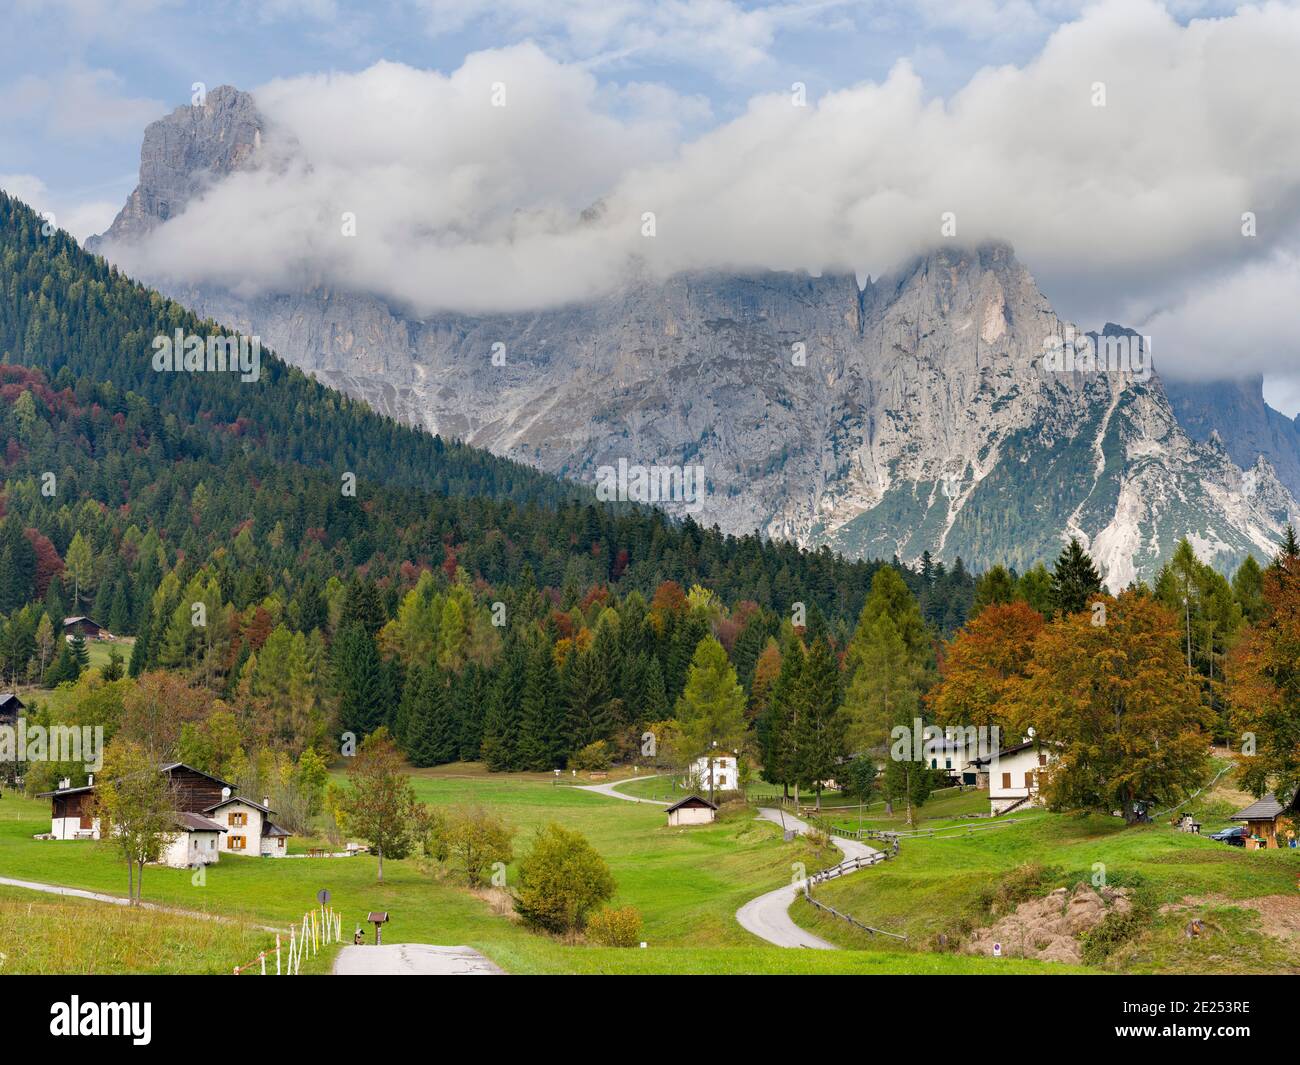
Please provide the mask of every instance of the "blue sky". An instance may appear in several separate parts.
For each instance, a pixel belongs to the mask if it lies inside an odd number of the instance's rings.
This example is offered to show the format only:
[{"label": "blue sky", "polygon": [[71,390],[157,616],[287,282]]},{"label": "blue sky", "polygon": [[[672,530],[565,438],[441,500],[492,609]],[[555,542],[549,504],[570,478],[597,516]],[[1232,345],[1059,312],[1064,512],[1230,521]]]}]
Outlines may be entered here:
[{"label": "blue sky", "polygon": [[[588,246],[565,261],[554,219],[600,197],[637,214],[643,206],[672,207],[685,239],[659,241],[672,267],[883,270],[917,247],[941,209],[959,202],[976,235],[1011,239],[1058,311],[1090,328],[1112,319],[1153,334],[1157,369],[1213,377],[1230,368],[1264,374],[1269,400],[1290,416],[1300,410],[1300,309],[1300,138],[1297,0],[1241,4],[1219,0],[783,0],[370,0],[8,0],[0,54],[0,183],[80,238],[104,230],[135,185],[144,126],[190,100],[193,82],[255,90],[262,112],[318,151],[301,188],[235,185],[186,224],[215,270],[222,268],[219,238],[245,225],[232,269],[248,271],[248,263],[302,263],[326,254],[319,234],[292,229],[285,206],[315,195],[321,211],[350,196],[387,227],[383,252],[360,279],[340,267],[334,277],[409,303],[432,291],[453,307],[457,283],[521,308],[575,297],[606,265]],[[446,113],[475,77],[515,71],[526,95],[509,133],[515,148],[473,136],[482,115]],[[488,161],[518,178],[487,183],[459,201],[441,193],[453,177]],[[469,262],[490,264],[479,278],[442,245],[410,244],[414,232],[468,237]],[[787,100],[794,82],[807,85],[809,120],[792,126]],[[1089,84],[1104,74],[1114,96],[1105,111],[1084,107]],[[1260,212],[1260,237],[1243,242],[1237,231],[1243,210]],[[391,107],[392,92],[411,93],[410,115]],[[425,158],[425,131],[437,129],[435,158]],[[536,255],[520,255],[520,218]],[[294,283],[272,272],[245,285]],[[371,155],[349,171],[354,142]],[[602,251],[627,254],[617,238]]]},{"label": "blue sky", "polygon": [[[120,205],[135,183],[141,134],[145,123],[188,101],[193,82],[251,89],[275,77],[365,69],[382,58],[426,69],[452,71],[472,52],[531,39],[558,60],[581,64],[605,84],[660,83],[709,105],[693,119],[697,129],[741,113],[750,97],[803,81],[814,98],[830,89],[883,78],[899,58],[909,58],[931,94],[948,95],[982,66],[1022,62],[1037,51],[1052,29],[1083,7],[1082,3],[1020,0],[934,0],[928,3],[816,0],[766,4],[711,0],[695,3],[433,0],[213,0],[199,4],[159,0],[9,0],[13,16],[0,44],[0,174],[27,176],[45,185],[51,201],[77,220],[102,217],[109,204]],[[1187,4],[1187,12],[1213,10],[1218,4]]]}]

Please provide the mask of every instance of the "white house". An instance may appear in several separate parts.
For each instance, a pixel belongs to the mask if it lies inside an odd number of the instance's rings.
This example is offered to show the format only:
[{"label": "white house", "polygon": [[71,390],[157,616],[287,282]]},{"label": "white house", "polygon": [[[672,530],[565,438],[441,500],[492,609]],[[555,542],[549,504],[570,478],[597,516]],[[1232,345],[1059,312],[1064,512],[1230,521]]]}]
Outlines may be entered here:
[{"label": "white house", "polygon": [[978,759],[971,763],[983,773],[987,772],[991,813],[996,815],[1024,805],[1038,804],[1040,786],[1055,756],[1037,747],[1035,741],[1031,739],[987,757]]},{"label": "white house", "polygon": [[265,799],[260,804],[249,799],[226,794],[226,788],[222,800],[204,809],[204,814],[216,820],[225,834],[220,843],[221,850],[232,853],[270,857],[285,857],[288,840],[290,834],[270,820],[274,812],[269,807],[269,799]]},{"label": "white house", "polygon": [[739,790],[739,779],[737,757],[719,754],[712,759],[712,773],[709,758],[701,757],[691,764],[688,770],[688,786],[703,790],[711,790],[715,792]]},{"label": "white house", "polygon": [[715,821],[717,806],[708,800],[696,795],[690,795],[667,808],[668,825],[675,827],[710,823]]},{"label": "white house", "polygon": [[[231,784],[179,762],[160,767],[159,772],[166,776],[178,809],[173,813],[178,833],[170,840],[160,860],[163,864],[185,867],[216,862],[221,852],[278,857],[286,856],[289,833],[273,822],[268,799],[261,803],[233,795]],[[71,787],[65,778],[56,790],[39,794],[52,799],[51,838],[62,840],[98,840],[102,831],[94,806],[95,784],[91,775],[86,786]]]},{"label": "white house", "polygon": [[197,814],[179,811],[175,816],[175,823],[179,831],[173,836],[160,857],[160,863],[175,868],[188,868],[217,862],[219,857],[219,838],[226,830],[216,823]]}]

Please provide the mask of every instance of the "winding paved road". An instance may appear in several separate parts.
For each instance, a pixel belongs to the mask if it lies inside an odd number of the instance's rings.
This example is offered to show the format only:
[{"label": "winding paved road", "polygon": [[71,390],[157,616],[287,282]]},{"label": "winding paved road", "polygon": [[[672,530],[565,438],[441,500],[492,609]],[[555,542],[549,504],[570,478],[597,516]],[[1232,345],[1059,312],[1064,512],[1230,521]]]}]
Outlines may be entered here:
[{"label": "winding paved road", "polygon": [[[819,949],[837,949],[835,945],[799,927],[789,916],[789,907],[803,890],[805,881],[799,880],[764,894],[744,904],[736,913],[737,922],[748,931],[777,946]],[[802,835],[809,830],[806,823],[777,808],[759,808],[758,819],[771,821]],[[831,841],[843,853],[845,860],[876,854],[876,849],[858,841],[832,836]]]},{"label": "winding paved road", "polygon": [[650,775],[630,777],[609,783],[596,785],[573,786],[575,789],[604,795],[621,800],[637,803],[643,803],[666,806],[671,804],[658,800],[643,799],[625,794],[615,790],[618,786],[635,781],[653,779],[665,774],[652,774]]},{"label": "winding paved road", "polygon": [[[737,922],[748,931],[777,946],[836,950],[835,945],[799,927],[789,916],[789,906],[803,890],[805,881],[801,879],[766,893],[744,904],[736,913]],[[583,790],[630,802],[647,803],[666,806],[670,804],[657,800],[641,799],[614,790],[620,785],[635,779],[650,779],[650,777],[636,777],[605,784],[577,786],[577,790]],[[809,825],[778,808],[759,808],[758,819],[770,821],[801,834],[807,833]],[[859,841],[833,836],[830,841],[843,853],[845,860],[876,854],[877,850]]]},{"label": "winding paved road", "polygon": [[333,975],[502,975],[504,971],[475,949],[463,946],[440,946],[412,943],[388,945],[349,945],[340,950],[335,959],[331,970]]}]

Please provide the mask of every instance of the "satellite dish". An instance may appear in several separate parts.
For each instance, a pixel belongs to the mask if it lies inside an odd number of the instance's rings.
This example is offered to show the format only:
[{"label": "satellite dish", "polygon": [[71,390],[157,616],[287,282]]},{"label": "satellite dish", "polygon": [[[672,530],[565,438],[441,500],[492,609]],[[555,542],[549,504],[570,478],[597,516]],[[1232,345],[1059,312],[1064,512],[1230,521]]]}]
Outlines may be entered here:
[{"label": "satellite dish", "polygon": [[227,786],[222,788],[221,793],[223,800],[230,798],[232,793],[230,787]]},{"label": "satellite dish", "polygon": [[1036,736],[1036,731],[1033,727],[1029,727],[1027,731],[1028,736],[1032,739]]}]

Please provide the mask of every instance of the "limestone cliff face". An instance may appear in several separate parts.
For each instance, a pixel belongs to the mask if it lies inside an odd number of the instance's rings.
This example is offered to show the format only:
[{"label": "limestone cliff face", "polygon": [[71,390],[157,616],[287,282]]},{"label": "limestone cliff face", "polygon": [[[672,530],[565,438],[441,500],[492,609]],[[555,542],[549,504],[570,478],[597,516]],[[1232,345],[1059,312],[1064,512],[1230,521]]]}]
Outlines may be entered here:
[{"label": "limestone cliff face", "polygon": [[1216,433],[1233,460],[1248,469],[1259,456],[1264,456],[1282,481],[1293,494],[1300,495],[1300,419],[1292,420],[1268,406],[1264,399],[1262,378],[1256,375],[1246,379],[1199,382],[1168,381],[1166,388],[1177,417],[1191,435],[1199,440],[1209,441]]},{"label": "limestone cliff face", "polygon": [[[1070,333],[1007,245],[939,248],[893,275],[859,284],[853,276],[782,273],[681,275],[659,282],[630,271],[615,292],[594,302],[526,314],[406,316],[373,296],[318,288],[249,298],[147,278],[200,313],[259,336],[287,359],[383,412],[565,476],[591,480],[602,465],[703,465],[709,487],[697,519],[737,533],[752,530],[857,554],[914,559],[924,550],[980,568],[999,561],[1023,567],[1058,553],[1062,536],[1077,535],[1094,550],[1113,588],[1152,573],[1180,536],[1189,535],[1206,558],[1228,567],[1249,551],[1263,552],[1296,504],[1267,461],[1238,464],[1218,442],[1193,440],[1181,427],[1158,378],[1129,373],[1057,372],[1044,366],[1044,342]],[[215,90],[203,115],[180,109],[147,132],[140,186],[109,234],[120,240],[163,220],[225,171],[256,164],[260,123],[245,94]]]},{"label": "limestone cliff face", "polygon": [[140,181],[105,235],[87,240],[87,250],[98,251],[106,241],[134,239],[183,211],[186,205],[209,185],[235,170],[251,166],[260,146],[264,123],[250,94],[223,85],[207,93],[202,105],[181,107],[146,128],[141,152]]}]

